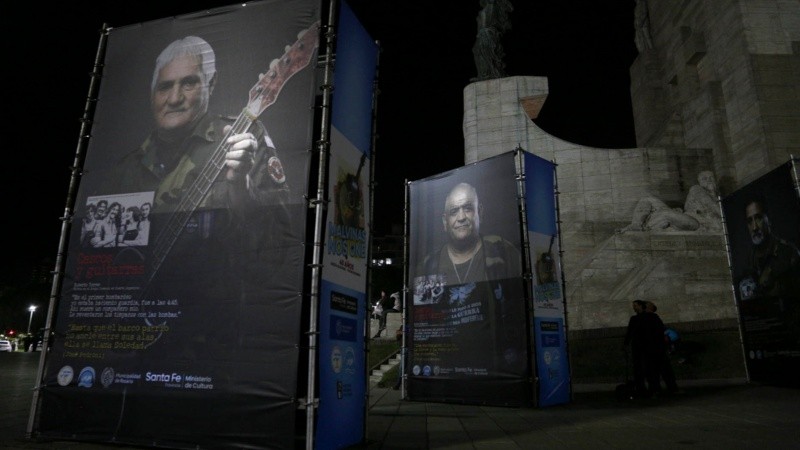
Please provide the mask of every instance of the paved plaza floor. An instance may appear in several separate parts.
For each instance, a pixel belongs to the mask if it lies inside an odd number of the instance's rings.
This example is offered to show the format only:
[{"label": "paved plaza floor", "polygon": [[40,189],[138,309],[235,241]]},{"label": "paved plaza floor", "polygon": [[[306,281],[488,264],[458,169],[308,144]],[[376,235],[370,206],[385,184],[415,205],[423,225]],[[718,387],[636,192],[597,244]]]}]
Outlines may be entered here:
[{"label": "paved plaza floor", "polygon": [[[620,401],[614,396],[614,385],[574,385],[573,400],[566,404],[545,408],[512,408],[410,401],[401,399],[402,391],[377,387],[370,389],[366,436],[364,443],[352,448],[373,449],[641,449],[757,449],[762,450],[800,448],[800,389],[755,385],[738,379],[681,381],[682,394],[656,399]],[[25,438],[38,354],[18,353],[0,355],[0,449],[64,449],[81,450],[142,448],[59,441],[41,442]]]}]

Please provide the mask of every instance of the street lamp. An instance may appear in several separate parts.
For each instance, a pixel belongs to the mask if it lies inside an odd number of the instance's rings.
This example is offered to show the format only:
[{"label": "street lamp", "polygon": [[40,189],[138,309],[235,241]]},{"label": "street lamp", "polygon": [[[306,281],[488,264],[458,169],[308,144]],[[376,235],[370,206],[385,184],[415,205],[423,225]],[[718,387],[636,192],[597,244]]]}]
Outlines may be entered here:
[{"label": "street lamp", "polygon": [[30,334],[31,330],[30,331],[32,320],[33,314],[37,307],[33,305],[31,305],[28,309],[28,310],[30,313],[30,315],[28,327],[27,334]]}]

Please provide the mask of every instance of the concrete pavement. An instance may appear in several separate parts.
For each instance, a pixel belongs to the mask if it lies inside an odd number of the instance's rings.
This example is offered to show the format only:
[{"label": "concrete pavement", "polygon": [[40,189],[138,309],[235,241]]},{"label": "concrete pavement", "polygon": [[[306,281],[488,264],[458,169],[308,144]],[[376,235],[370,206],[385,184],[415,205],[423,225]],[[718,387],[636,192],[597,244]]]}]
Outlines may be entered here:
[{"label": "concrete pavement", "polygon": [[574,385],[574,400],[568,404],[538,409],[412,402],[400,400],[400,393],[391,389],[373,388],[371,392],[366,448],[373,449],[582,449],[673,449],[678,447],[704,449],[775,449],[800,448],[800,390],[747,384],[742,380],[715,380],[685,381],[681,383],[683,394],[652,400],[619,401],[614,396],[614,385]]},{"label": "concrete pavement", "polygon": [[[512,408],[402,401],[400,391],[373,386],[369,393],[369,409],[365,442],[353,448],[376,450],[403,449],[621,449],[673,449],[677,447],[703,449],[783,449],[800,447],[800,389],[785,388],[747,384],[742,380],[681,380],[682,394],[653,400],[618,401],[614,395],[614,385],[574,385],[574,400],[568,404],[545,408]],[[114,449],[118,450],[140,448],[69,442],[39,442],[26,439],[25,434],[34,378],[39,354],[18,353],[0,354],[0,449],[70,449],[75,450]]]}]

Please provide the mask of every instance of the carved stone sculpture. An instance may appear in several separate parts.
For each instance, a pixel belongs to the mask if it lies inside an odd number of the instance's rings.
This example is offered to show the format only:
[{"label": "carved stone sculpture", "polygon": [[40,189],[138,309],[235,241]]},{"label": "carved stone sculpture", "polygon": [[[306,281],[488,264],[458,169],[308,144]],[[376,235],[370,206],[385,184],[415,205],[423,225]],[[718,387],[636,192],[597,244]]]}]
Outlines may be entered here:
[{"label": "carved stone sculpture", "polygon": [[630,231],[695,231],[716,232],[722,229],[721,215],[718,203],[713,173],[709,171],[703,171],[698,174],[698,184],[691,187],[687,196],[683,210],[679,208],[671,208],[658,198],[651,196],[647,196],[639,200],[635,206],[631,223],[619,232]]},{"label": "carved stone sculpture", "polygon": [[636,0],[634,12],[634,26],[636,31],[635,38],[635,43],[639,52],[641,52],[652,49],[653,45],[650,28],[650,24],[647,0]]},{"label": "carved stone sculpture", "polygon": [[712,171],[703,171],[698,174],[698,184],[691,187],[687,196],[684,206],[684,212],[698,221],[699,225],[698,230],[705,231],[722,231],[722,219],[717,194],[717,190]]},{"label": "carved stone sculpture", "polygon": [[509,15],[513,10],[513,6],[509,0],[480,0],[481,9],[477,17],[477,35],[473,48],[473,52],[478,76],[472,80],[477,81],[506,77],[504,60],[505,56],[501,40],[504,33],[512,28]]}]

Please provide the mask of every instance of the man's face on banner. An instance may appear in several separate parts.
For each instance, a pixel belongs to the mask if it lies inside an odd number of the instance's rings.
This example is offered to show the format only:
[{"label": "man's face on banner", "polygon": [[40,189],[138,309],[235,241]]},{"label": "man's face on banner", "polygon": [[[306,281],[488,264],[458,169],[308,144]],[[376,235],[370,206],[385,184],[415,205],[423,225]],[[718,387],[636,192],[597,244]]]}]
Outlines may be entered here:
[{"label": "man's face on banner", "polygon": [[761,204],[757,202],[750,202],[746,208],[746,214],[747,226],[753,245],[761,245],[769,234],[769,220],[765,213]]},{"label": "man's face on banner", "polygon": [[106,217],[107,211],[107,205],[106,203],[101,201],[97,204],[95,215],[96,219],[103,219]]},{"label": "man's face on banner", "polygon": [[479,207],[478,199],[475,190],[468,185],[462,184],[455,188],[447,197],[443,217],[443,222],[445,230],[449,235],[451,241],[458,242],[471,241],[478,237],[480,224]]},{"label": "man's face on banner", "polygon": [[120,206],[115,204],[110,207],[108,211],[108,215],[111,219],[115,219],[120,213]]},{"label": "man's face on banner", "polygon": [[166,65],[159,73],[152,96],[152,111],[158,128],[165,131],[170,131],[182,128],[192,123],[206,111],[209,100],[209,89],[202,71],[199,58],[187,54],[176,58]]}]

